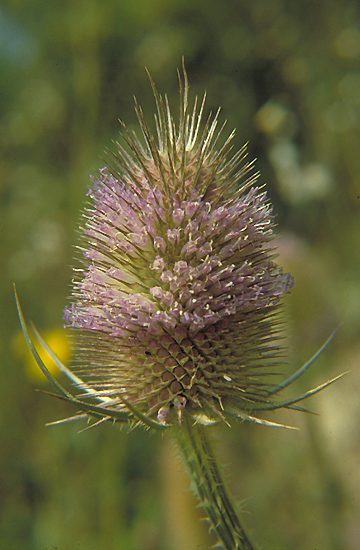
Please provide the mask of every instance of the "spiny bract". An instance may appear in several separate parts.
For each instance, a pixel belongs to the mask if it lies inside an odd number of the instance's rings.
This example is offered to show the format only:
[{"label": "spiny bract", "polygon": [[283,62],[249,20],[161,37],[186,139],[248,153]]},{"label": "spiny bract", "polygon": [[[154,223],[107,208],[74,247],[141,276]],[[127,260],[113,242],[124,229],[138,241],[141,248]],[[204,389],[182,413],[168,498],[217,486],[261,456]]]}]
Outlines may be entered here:
[{"label": "spiny bract", "polygon": [[219,146],[218,113],[202,124],[205,96],[201,105],[188,112],[188,83],[184,70],[184,84],[180,83],[180,120],[176,127],[167,102],[153,89],[157,106],[157,141],[151,134],[140,107],[135,104],[144,142],[124,127],[125,148],[119,144],[110,167],[102,168],[89,193],[91,202],[85,213],[83,257],[83,266],[74,284],[71,305],[65,309],[65,323],[76,331],[74,368],[93,395],[115,399],[120,396],[144,414],[165,424],[179,418],[184,407],[196,418],[205,422],[260,408],[267,403],[274,387],[273,368],[279,356],[277,311],[280,299],[293,285],[292,277],[281,270],[275,262],[270,244],[273,238],[273,217],[265,192],[256,186],[258,174],[251,174],[253,164],[245,162],[245,148],[230,157],[232,133],[223,146]]}]

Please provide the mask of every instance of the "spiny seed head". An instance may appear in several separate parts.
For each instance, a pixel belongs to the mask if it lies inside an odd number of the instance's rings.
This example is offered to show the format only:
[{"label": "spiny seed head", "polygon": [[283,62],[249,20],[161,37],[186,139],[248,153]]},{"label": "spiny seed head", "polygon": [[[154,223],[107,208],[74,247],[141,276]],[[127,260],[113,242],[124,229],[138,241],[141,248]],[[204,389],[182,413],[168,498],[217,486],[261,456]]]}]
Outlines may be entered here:
[{"label": "spiny seed head", "polygon": [[251,411],[255,404],[265,401],[272,385],[267,376],[279,354],[277,309],[281,298],[293,285],[292,277],[276,265],[270,244],[273,238],[273,217],[265,192],[256,186],[257,174],[251,174],[252,163],[245,163],[245,148],[233,156],[228,155],[233,132],[223,146],[219,146],[218,114],[202,123],[204,103],[198,109],[196,99],[192,112],[188,113],[188,83],[184,70],[184,83],[180,82],[180,121],[175,125],[166,97],[162,98],[153,87],[157,108],[156,122],[157,138],[153,137],[137,104],[136,109],[143,137],[142,141],[124,127],[125,148],[119,144],[111,166],[101,169],[98,178],[93,178],[89,205],[84,214],[83,267],[73,286],[72,303],[65,311],[65,323],[76,331],[74,364],[84,381],[100,396],[122,396],[144,414],[165,424],[180,419],[184,407],[200,418],[222,417],[233,408]]}]

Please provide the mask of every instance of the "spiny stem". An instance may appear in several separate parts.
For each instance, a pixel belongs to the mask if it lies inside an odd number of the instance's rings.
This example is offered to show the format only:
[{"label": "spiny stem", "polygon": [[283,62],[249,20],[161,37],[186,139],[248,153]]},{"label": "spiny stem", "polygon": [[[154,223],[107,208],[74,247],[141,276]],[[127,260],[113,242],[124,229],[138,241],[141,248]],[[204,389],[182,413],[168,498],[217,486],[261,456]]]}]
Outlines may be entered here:
[{"label": "spiny stem", "polygon": [[174,425],[173,433],[181,454],[195,487],[195,491],[211,525],[211,530],[215,532],[224,550],[257,550],[251,542],[236,512],[230,496],[225,485],[222,474],[216,459],[211,442],[210,433],[210,428],[199,424],[194,424],[190,415],[183,414],[181,426]]}]

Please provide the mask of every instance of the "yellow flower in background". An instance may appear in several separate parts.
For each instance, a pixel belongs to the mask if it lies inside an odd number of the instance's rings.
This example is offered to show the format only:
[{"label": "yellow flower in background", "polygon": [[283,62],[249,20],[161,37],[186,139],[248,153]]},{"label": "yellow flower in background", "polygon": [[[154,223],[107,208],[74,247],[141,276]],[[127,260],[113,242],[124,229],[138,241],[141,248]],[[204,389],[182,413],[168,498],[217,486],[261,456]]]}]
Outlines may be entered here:
[{"label": "yellow flower in background", "polygon": [[[46,380],[45,376],[39,368],[34,358],[29,350],[23,337],[22,331],[20,329],[13,338],[11,345],[14,356],[24,361],[27,374],[29,378],[33,380],[45,382]],[[60,326],[44,333],[44,336],[50,347],[62,362],[66,363],[68,361],[70,354],[70,349],[68,340],[65,335],[62,326]],[[43,347],[37,342],[35,346],[41,358],[46,364],[51,374],[58,376],[59,370],[53,360]]]}]

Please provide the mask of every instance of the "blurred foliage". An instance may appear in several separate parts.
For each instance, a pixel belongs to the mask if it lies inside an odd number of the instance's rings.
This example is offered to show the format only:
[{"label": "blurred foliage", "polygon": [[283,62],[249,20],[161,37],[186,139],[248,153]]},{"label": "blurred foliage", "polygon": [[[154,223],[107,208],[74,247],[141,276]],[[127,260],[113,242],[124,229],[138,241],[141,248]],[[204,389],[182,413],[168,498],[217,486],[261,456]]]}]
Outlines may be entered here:
[{"label": "blurred foliage", "polygon": [[287,301],[286,337],[291,351],[291,364],[301,365],[343,319],[344,323],[328,351],[298,385],[302,389],[348,369],[352,374],[311,401],[308,406],[321,416],[281,413],[275,419],[300,426],[301,432],[272,430],[250,425],[218,428],[217,435],[234,492],[246,499],[247,521],[259,543],[268,550],[318,548],[322,550],[357,550],[360,546],[359,334],[360,330],[360,14],[357,0],[305,2],[286,0],[130,0],[68,0],[5,0],[0,7],[0,227],[1,231],[0,332],[1,372],[0,547],[9,550],[91,549],[124,550],[205,550],[210,546],[205,527],[198,525],[199,512],[187,495],[187,480],[173,455],[169,441],[139,430],[128,434],[108,425],[78,434],[84,426],[72,424],[45,429],[44,423],[72,414],[66,405],[34,392],[42,384],[28,372],[10,284],[16,281],[26,318],[32,318],[39,329],[53,336],[55,349],[67,355],[61,335],[62,313],[68,292],[78,216],[85,199],[88,176],[104,164],[99,155],[118,136],[118,116],[131,127],[135,122],[132,94],[136,95],[150,121],[154,107],[145,67],[149,69],[161,92],[167,92],[174,107],[178,99],[177,69],[184,57],[193,96],[208,91],[207,109],[214,111],[220,104],[229,129],[237,127],[236,147],[249,140],[249,157],[256,157],[278,218],[280,261],[293,272],[298,283]]}]

